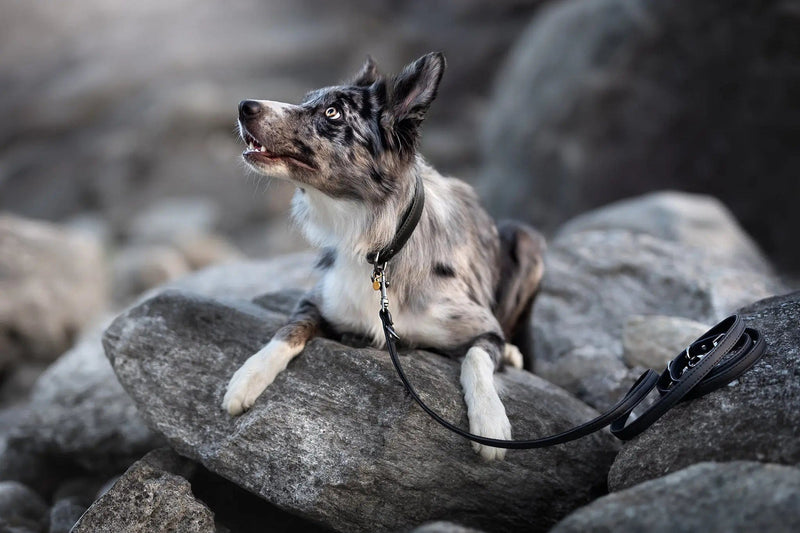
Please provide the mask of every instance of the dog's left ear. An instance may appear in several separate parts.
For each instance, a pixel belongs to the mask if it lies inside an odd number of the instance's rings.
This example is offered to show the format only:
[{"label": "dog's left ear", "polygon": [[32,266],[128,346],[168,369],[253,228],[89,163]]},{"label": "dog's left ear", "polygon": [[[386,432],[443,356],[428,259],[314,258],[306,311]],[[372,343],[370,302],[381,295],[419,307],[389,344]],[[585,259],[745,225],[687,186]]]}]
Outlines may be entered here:
[{"label": "dog's left ear", "polygon": [[351,85],[365,87],[371,85],[380,78],[377,65],[373,58],[368,55],[364,64],[361,69],[351,81]]},{"label": "dog's left ear", "polygon": [[437,93],[440,82],[446,66],[444,55],[440,52],[434,52],[423,56],[405,67],[403,71],[392,80],[388,109],[394,129],[400,134],[400,138],[412,143],[416,140],[417,131]]}]

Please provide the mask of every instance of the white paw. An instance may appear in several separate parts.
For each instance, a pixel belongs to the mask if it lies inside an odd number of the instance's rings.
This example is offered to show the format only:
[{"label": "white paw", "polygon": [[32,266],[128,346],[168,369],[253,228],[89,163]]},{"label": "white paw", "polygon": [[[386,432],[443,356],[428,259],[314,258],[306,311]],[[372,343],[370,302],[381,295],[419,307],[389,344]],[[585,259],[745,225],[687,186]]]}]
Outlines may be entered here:
[{"label": "white paw", "polygon": [[503,359],[505,363],[510,365],[515,368],[519,369],[523,369],[523,357],[521,353],[518,348],[514,345],[507,342],[504,346],[504,350]]},{"label": "white paw", "polygon": [[221,406],[231,415],[238,415],[250,408],[265,389],[286,366],[294,355],[285,342],[281,341],[271,341],[268,345],[248,359],[234,374],[230,380]]},{"label": "white paw", "polygon": [[[475,409],[469,411],[470,431],[475,434],[491,438],[507,440],[511,439],[511,426],[502,403],[498,396],[476,399]],[[506,453],[506,449],[487,446],[473,442],[472,445],[474,450],[487,460],[504,460]]]}]

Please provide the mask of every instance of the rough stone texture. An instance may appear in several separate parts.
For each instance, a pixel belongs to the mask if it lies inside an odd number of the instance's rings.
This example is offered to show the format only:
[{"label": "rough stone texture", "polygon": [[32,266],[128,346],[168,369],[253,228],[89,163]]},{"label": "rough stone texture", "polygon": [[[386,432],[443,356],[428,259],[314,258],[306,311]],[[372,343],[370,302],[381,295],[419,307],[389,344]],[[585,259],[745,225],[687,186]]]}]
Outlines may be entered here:
[{"label": "rough stone texture", "polygon": [[190,484],[186,478],[195,469],[192,463],[167,449],[153,451],[129,468],[110,490],[91,506],[72,529],[72,533],[116,533],[123,531],[132,533],[171,532],[180,533],[215,532],[213,513],[193,496]]},{"label": "rough stone texture", "polygon": [[108,304],[107,276],[102,250],[98,243],[82,235],[50,224],[7,215],[0,215],[0,321],[0,371],[19,360],[34,358],[52,360],[68,348],[80,330]]},{"label": "rough stone texture", "polygon": [[800,226],[800,211],[795,208],[800,192],[800,157],[791,147],[800,144],[800,133],[793,118],[797,116],[800,75],[795,67],[800,57],[798,0],[777,0],[698,4],[690,0],[567,0],[551,4],[535,16],[497,75],[493,103],[486,119],[482,189],[496,213],[529,220],[546,230],[587,209],[652,190],[668,188],[708,193],[723,200],[761,244],[785,266],[800,270],[800,253],[792,229]]},{"label": "rough stone texture", "polygon": [[702,397],[676,406],[645,432],[625,444],[609,474],[609,487],[615,491],[702,461],[750,460],[795,465],[800,464],[800,310],[800,291],[788,295],[766,299],[741,310],[740,314],[749,326],[757,329],[764,335],[768,345],[767,353],[760,362],[731,385]]},{"label": "rough stone texture", "polygon": [[0,525],[9,528],[17,527],[24,531],[29,530],[35,532],[41,531],[47,525],[47,507],[38,494],[22,484],[12,481],[1,481],[0,486]]},{"label": "rough stone texture", "polygon": [[[229,377],[284,321],[286,316],[245,302],[228,305],[174,291],[159,295],[118,318],[105,333],[104,346],[119,378],[152,428],[163,434],[174,449],[284,509],[341,531],[377,531],[407,529],[427,520],[455,520],[469,526],[544,531],[560,517],[604,489],[606,463],[613,458],[618,443],[602,432],[574,443],[536,451],[510,452],[505,462],[483,463],[467,442],[437,427],[402,391],[387,355],[382,350],[349,348],[329,339],[315,338],[245,415],[232,419],[219,406]],[[526,372],[510,369],[498,378],[516,436],[549,435],[592,417],[596,413],[570,395]],[[408,374],[421,391],[437,391],[429,401],[449,419],[467,424],[458,378],[459,363],[437,356],[415,351],[404,359]]]},{"label": "rough stone texture", "polygon": [[[0,429],[0,436],[7,439],[5,445],[0,438],[0,478],[21,481],[45,493],[53,490],[64,478],[84,470],[107,475],[125,468],[148,451],[162,444],[161,440],[144,425],[132,401],[120,385],[104,354],[100,340],[103,324],[86,333],[77,345],[47,369],[37,382],[31,394],[31,403],[24,416],[13,416],[14,427]],[[317,278],[311,271],[315,256],[309,254],[294,254],[271,261],[247,261],[209,268],[172,282],[169,286],[178,287],[219,298],[240,298],[285,287],[308,287]]]},{"label": "rough stone texture", "polygon": [[709,325],[678,317],[655,315],[634,315],[627,318],[623,325],[622,335],[623,355],[623,361],[630,367],[637,367],[651,368],[659,371],[666,367],[667,363],[710,328]]},{"label": "rough stone texture", "polygon": [[[571,391],[595,407],[605,408],[616,402],[636,376],[623,363],[622,331],[625,321],[632,315],[663,314],[713,324],[742,305],[781,292],[781,287],[763,258],[728,216],[719,209],[707,213],[706,231],[710,238],[719,233],[723,247],[702,246],[692,238],[686,238],[681,213],[702,200],[692,195],[665,194],[649,196],[591,213],[584,228],[577,222],[572,230],[559,235],[550,244],[545,258],[546,268],[541,290],[534,307],[533,324],[535,370],[545,378]],[[640,216],[644,210],[654,222],[640,222],[634,231],[626,221]],[[620,214],[627,210],[631,216]]]},{"label": "rough stone texture", "polygon": [[[166,198],[186,196],[211,202],[221,215],[212,230],[236,233],[274,217],[284,220],[290,187],[280,182],[245,177],[237,160],[241,147],[232,131],[238,100],[251,97],[297,102],[312,88],[330,85],[353,75],[370,53],[386,71],[397,71],[403,64],[431,50],[443,50],[448,56],[448,71],[422,139],[424,153],[441,169],[460,175],[475,172],[479,155],[477,131],[485,112],[491,80],[501,58],[543,0],[464,1],[440,3],[350,0],[336,5],[318,0],[284,3],[246,0],[199,5],[189,0],[166,2],[109,2],[102,0],[65,0],[57,6],[2,0],[0,27],[0,88],[0,207],[39,217],[61,218],[90,207],[111,220],[115,232],[124,233],[137,213]],[[293,246],[276,240],[273,245]]]},{"label": "rough stone texture", "polygon": [[763,531],[792,533],[800,530],[800,469],[785,466],[747,462],[716,463],[705,462],[603,497],[571,514],[552,529],[550,533],[570,533],[644,531],[655,533],[714,531],[730,533]]}]

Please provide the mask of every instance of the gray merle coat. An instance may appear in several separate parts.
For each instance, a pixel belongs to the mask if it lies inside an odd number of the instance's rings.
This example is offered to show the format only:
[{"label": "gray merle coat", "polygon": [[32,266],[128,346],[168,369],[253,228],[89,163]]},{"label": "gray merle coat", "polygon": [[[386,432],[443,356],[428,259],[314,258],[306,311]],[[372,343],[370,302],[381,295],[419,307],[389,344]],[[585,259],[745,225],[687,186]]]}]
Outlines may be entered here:
[{"label": "gray merle coat", "polygon": [[[523,358],[515,344],[526,347],[526,325],[531,305],[543,272],[542,257],[544,242],[535,231],[521,224],[505,223],[498,228],[480,205],[471,187],[456,179],[441,176],[416,153],[421,122],[436,94],[446,65],[442,53],[432,53],[418,59],[393,78],[381,76],[371,58],[349,84],[315,90],[298,105],[261,100],[244,100],[239,106],[239,129],[247,147],[242,157],[255,172],[289,181],[298,187],[292,202],[293,217],[308,240],[324,250],[318,265],[322,272],[321,280],[301,301],[289,321],[266,346],[247,360],[231,379],[222,406],[234,416],[251,407],[261,393],[318,332],[353,333],[379,346],[383,344],[381,323],[377,315],[378,299],[370,280],[372,268],[366,261],[367,254],[385,247],[393,238],[400,218],[412,199],[418,182],[424,187],[425,204],[421,219],[409,241],[388,266],[389,293],[396,330],[405,343],[464,358],[461,376],[471,431],[488,437],[510,439],[510,424],[494,385],[493,372],[505,363],[523,367]],[[506,450],[472,444],[486,459],[502,459]]]}]

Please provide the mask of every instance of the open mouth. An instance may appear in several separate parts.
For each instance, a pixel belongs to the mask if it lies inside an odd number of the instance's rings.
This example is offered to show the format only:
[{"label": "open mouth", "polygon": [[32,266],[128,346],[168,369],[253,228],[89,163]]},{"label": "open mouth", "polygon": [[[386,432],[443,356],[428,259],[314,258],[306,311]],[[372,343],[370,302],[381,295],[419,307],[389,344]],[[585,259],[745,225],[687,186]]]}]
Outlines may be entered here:
[{"label": "open mouth", "polygon": [[262,145],[248,132],[245,129],[243,132],[243,139],[247,145],[247,149],[245,150],[245,154],[249,153],[254,152],[266,153],[266,148]]},{"label": "open mouth", "polygon": [[246,150],[242,154],[247,161],[253,162],[268,163],[285,162],[299,166],[309,170],[315,170],[311,164],[293,155],[285,154],[275,154],[269,151],[251,134],[242,127],[242,137],[247,146]]}]

